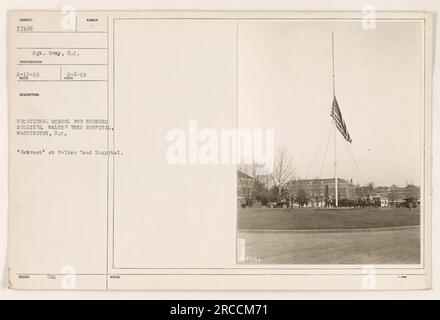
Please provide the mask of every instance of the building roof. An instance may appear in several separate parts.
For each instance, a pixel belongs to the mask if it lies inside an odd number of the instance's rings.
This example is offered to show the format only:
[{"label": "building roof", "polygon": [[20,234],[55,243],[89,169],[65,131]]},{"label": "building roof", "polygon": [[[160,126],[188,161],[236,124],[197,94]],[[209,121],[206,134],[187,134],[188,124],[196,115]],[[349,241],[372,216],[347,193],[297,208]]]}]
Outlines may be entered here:
[{"label": "building roof", "polygon": [[237,173],[238,178],[250,179],[254,179],[252,177],[246,174],[241,171],[238,170]]},{"label": "building roof", "polygon": [[[320,182],[329,183],[334,183],[335,179],[333,178],[327,178],[319,179],[321,178],[317,178],[315,179],[302,179],[290,181],[289,184],[306,183]],[[342,178],[338,178],[338,182],[349,182],[351,181]]]}]

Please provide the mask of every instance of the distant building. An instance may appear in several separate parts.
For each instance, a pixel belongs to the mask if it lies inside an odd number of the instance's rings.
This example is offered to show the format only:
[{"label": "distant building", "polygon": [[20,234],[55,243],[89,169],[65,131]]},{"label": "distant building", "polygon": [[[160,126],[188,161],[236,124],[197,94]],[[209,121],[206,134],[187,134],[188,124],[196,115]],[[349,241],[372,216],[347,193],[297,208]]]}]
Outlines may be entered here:
[{"label": "distant building", "polygon": [[375,188],[374,188],[373,192],[373,196],[376,197],[384,198],[388,198],[390,188],[385,186],[380,186]]},{"label": "distant building", "polygon": [[371,198],[374,200],[379,200],[381,204],[381,207],[387,207],[389,204],[389,198],[388,200],[389,194],[389,187],[384,186],[380,186],[373,189]]},{"label": "distant building", "polygon": [[[385,186],[380,186],[375,188],[370,192],[366,192],[370,198],[376,198],[381,200],[381,203],[391,204],[396,203],[401,203],[405,201],[405,199],[409,199],[417,201],[421,200],[420,199],[420,187],[412,185],[408,185],[405,187],[399,187],[393,184],[393,185],[389,187]],[[365,189],[367,187],[360,187]]]},{"label": "distant building", "polygon": [[[410,200],[420,202],[420,187],[413,185],[408,185],[404,187],[400,187],[395,185],[374,187],[371,183],[365,186],[354,185],[351,180],[338,178],[338,199],[367,199],[376,201],[380,201],[381,206],[386,207],[386,206],[401,203]],[[333,177],[327,179],[313,179],[293,180],[286,184],[282,189],[287,192],[287,200],[293,201],[297,197],[300,190],[304,190],[312,206],[322,206],[326,200],[330,200],[335,198],[335,181]],[[269,188],[271,180],[269,176],[260,175],[255,179],[241,171],[237,171],[237,205],[251,204],[256,180]]]},{"label": "distant building", "polygon": [[250,176],[240,171],[237,171],[237,205],[240,206],[243,204],[245,204],[250,200],[252,196],[252,192],[254,181],[254,179]]},{"label": "distant building", "polygon": [[371,199],[374,195],[374,188],[372,185],[369,185],[365,186],[360,186],[356,188],[356,196],[357,198],[366,199]]},{"label": "distant building", "polygon": [[[291,181],[285,188],[286,188],[291,196],[295,197],[301,189],[305,191],[309,199],[315,199],[319,201],[325,200],[326,192],[329,198],[335,199],[335,178],[330,178],[328,179],[308,179]],[[355,191],[355,187],[352,182],[338,177],[338,198],[353,199],[356,197]]]},{"label": "distant building", "polygon": [[388,200],[393,203],[397,203],[404,202],[406,198],[407,199],[411,199],[413,200],[420,201],[420,187],[419,187],[412,185],[408,185],[405,187],[399,187],[395,185],[393,185],[389,187],[388,198]]}]

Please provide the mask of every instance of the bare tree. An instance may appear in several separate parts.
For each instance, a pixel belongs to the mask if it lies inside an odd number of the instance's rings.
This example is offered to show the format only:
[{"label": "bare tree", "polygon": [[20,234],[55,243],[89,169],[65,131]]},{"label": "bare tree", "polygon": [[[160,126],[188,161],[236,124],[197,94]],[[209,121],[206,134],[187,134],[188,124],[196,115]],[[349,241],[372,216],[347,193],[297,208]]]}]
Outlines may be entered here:
[{"label": "bare tree", "polygon": [[255,182],[259,182],[264,184],[266,187],[270,187],[271,177],[265,170],[264,165],[260,164],[255,161],[250,162],[252,163],[245,163],[243,162],[238,165],[238,171],[240,171],[245,174],[253,178]]},{"label": "bare tree", "polygon": [[283,187],[293,178],[294,174],[294,167],[292,159],[290,155],[284,147],[279,147],[275,159],[273,169],[272,176],[271,176],[273,184],[278,188],[278,201],[280,201]]},{"label": "bare tree", "polygon": [[255,180],[257,179],[257,167],[255,163],[256,162],[248,163],[250,164],[246,163],[243,162],[238,165],[238,170],[247,175],[251,177]]},{"label": "bare tree", "polygon": [[258,168],[256,163],[253,160],[252,163],[245,163],[243,162],[238,165],[238,171],[245,175],[238,176],[238,190],[239,196],[245,197],[248,201],[252,202],[255,197],[255,186],[259,179],[258,172]]}]

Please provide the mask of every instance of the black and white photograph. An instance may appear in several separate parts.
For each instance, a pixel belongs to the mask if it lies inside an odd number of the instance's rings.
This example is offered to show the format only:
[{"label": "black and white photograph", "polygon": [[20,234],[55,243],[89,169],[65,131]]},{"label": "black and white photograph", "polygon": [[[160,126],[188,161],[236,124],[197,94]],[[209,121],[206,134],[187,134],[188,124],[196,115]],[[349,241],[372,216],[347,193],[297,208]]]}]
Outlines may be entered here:
[{"label": "black and white photograph", "polygon": [[424,123],[424,63],[422,22],[418,21],[379,20],[372,23],[342,19],[335,21],[298,21],[255,23],[240,23],[238,30],[238,128],[267,128],[274,131],[273,156],[260,160],[257,156],[237,166],[237,262],[243,264],[317,264],[378,265],[421,264],[423,255],[421,237],[423,202],[421,191],[423,183],[423,160],[420,155],[424,147],[423,133]]}]

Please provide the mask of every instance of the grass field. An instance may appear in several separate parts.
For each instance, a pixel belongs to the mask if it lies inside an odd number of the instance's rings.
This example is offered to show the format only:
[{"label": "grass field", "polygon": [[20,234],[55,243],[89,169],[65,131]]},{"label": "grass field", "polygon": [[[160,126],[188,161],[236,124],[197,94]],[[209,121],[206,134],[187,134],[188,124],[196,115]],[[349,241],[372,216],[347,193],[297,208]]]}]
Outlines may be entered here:
[{"label": "grass field", "polygon": [[245,243],[244,250],[241,254],[247,258],[244,263],[257,264],[420,264],[420,213],[419,209],[380,208],[376,209],[323,209],[303,208],[283,209],[247,208],[238,210],[238,238]]},{"label": "grass field", "polygon": [[412,226],[420,224],[420,213],[419,209],[388,208],[366,209],[329,209],[307,208],[277,209],[261,208],[240,208],[238,211],[238,229],[269,230],[299,230],[322,229],[350,229]]},{"label": "grass field", "polygon": [[298,233],[293,232],[273,233],[238,232],[238,237],[245,240],[245,256],[253,260],[257,259],[259,264],[381,264],[420,264],[420,229],[415,226],[400,230],[390,230],[370,232]]}]

